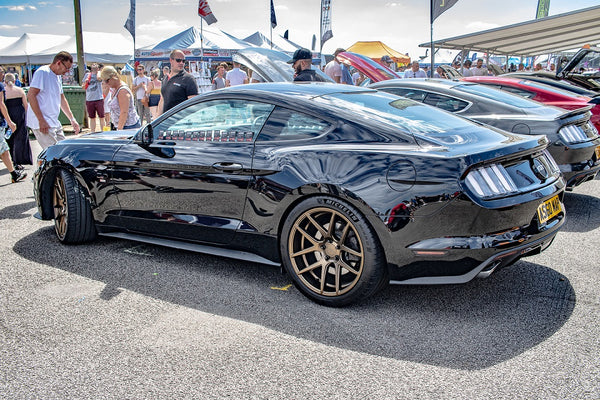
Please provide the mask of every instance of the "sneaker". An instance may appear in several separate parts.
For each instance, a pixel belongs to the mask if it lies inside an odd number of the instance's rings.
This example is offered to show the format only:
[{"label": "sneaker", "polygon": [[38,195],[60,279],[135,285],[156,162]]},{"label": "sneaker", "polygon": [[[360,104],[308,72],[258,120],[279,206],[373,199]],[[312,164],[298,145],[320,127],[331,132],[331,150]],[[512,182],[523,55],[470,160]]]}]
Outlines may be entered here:
[{"label": "sneaker", "polygon": [[12,181],[12,183],[15,183],[23,180],[27,177],[27,173],[23,172],[24,171],[17,170],[15,169],[11,175]]}]

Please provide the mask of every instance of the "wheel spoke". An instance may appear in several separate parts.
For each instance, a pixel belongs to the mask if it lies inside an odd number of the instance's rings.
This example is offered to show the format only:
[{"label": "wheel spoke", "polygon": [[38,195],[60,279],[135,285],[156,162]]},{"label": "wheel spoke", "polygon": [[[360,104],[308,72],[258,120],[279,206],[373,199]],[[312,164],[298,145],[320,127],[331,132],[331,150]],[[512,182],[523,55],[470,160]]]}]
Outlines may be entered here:
[{"label": "wheel spoke", "polygon": [[333,212],[332,211],[329,224],[328,235],[329,237],[333,237],[333,236],[335,229],[335,218],[336,214]]},{"label": "wheel spoke", "polygon": [[348,230],[349,232],[350,224],[348,223],[346,223],[346,225],[343,230],[340,238],[339,241],[340,244],[345,242],[347,236]]},{"label": "wheel spoke", "polygon": [[322,265],[322,262],[319,260],[305,268],[299,271],[298,270],[298,275],[301,275],[313,270]]},{"label": "wheel spoke", "polygon": [[335,291],[337,296],[338,294],[339,296],[341,287],[340,288],[341,282],[341,269],[339,263],[336,263],[335,266]]},{"label": "wheel spoke", "polygon": [[360,252],[352,249],[344,245],[342,245],[341,248],[341,250],[346,252],[357,257],[363,257],[363,254]]},{"label": "wheel spoke", "polygon": [[320,291],[322,295],[325,291],[325,285],[327,272],[328,268],[328,264],[324,264],[321,271],[320,286]]},{"label": "wheel spoke", "polygon": [[320,250],[321,249],[317,246],[316,245],[309,247],[299,251],[289,255],[291,256],[289,257],[296,257],[313,252],[319,252]]},{"label": "wheel spoke", "polygon": [[297,226],[297,230],[307,239],[315,246],[319,246],[319,242],[303,229],[299,226]]},{"label": "wheel spoke", "polygon": [[309,214],[307,214],[307,217],[310,222],[316,227],[323,237],[325,237],[327,236],[327,232],[324,227],[323,227]]},{"label": "wheel spoke", "polygon": [[359,271],[356,270],[347,263],[340,259],[339,261],[340,265],[342,265],[344,269],[348,270],[351,273],[355,275],[359,275]]}]

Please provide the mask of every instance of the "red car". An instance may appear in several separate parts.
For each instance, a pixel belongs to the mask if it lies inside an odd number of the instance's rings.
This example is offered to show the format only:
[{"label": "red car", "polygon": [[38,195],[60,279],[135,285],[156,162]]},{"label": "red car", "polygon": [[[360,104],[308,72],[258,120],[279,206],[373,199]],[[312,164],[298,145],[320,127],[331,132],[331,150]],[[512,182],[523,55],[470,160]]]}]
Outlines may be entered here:
[{"label": "red car", "polygon": [[596,128],[600,131],[600,97],[589,97],[580,95],[541,83],[525,79],[504,77],[500,76],[479,76],[461,78],[461,80],[483,84],[492,86],[545,104],[559,107],[564,109],[571,110],[577,109],[589,106],[593,106],[591,110],[592,116],[590,119]]}]

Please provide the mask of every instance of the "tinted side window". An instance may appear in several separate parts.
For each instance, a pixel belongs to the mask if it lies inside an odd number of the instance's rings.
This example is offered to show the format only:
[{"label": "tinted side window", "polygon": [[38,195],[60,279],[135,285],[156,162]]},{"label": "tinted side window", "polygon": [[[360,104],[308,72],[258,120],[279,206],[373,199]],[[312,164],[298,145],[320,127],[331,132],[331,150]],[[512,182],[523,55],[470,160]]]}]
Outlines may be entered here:
[{"label": "tinted side window", "polygon": [[228,99],[226,100],[214,100],[194,104],[176,113],[153,127],[156,140],[208,141],[251,141],[256,136],[273,107],[269,104],[243,100]]},{"label": "tinted side window", "polygon": [[296,111],[280,107],[276,107],[269,117],[259,135],[257,140],[261,141],[282,140],[291,140],[304,139],[319,136],[331,127],[329,123],[318,118]]},{"label": "tinted side window", "polygon": [[455,98],[438,94],[433,93],[429,93],[426,98],[424,102],[426,104],[431,105],[444,110],[451,112],[457,112],[462,110],[467,107],[468,103],[462,100]]},{"label": "tinted side window", "polygon": [[383,90],[387,92],[392,94],[409,98],[416,101],[423,102],[426,96],[426,92],[419,90],[408,88],[386,88],[381,90]]},{"label": "tinted side window", "polygon": [[502,86],[501,89],[506,91],[526,98],[531,99],[535,97],[535,93],[525,90],[518,88],[506,86]]}]

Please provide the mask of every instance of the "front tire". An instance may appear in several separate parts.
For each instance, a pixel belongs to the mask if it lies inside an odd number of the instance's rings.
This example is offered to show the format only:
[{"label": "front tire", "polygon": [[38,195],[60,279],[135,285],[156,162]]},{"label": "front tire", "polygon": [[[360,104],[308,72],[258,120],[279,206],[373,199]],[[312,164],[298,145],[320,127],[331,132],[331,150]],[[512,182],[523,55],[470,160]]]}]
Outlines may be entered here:
[{"label": "front tire", "polygon": [[291,276],[296,287],[307,297],[320,304],[337,307],[347,305],[364,299],[372,295],[388,283],[387,267],[382,247],[372,228],[361,213],[348,203],[331,197],[319,196],[304,200],[292,210],[283,227],[280,247],[284,266]]},{"label": "front tire", "polygon": [[71,173],[61,168],[56,174],[53,189],[52,199],[54,212],[54,223],[56,235],[61,242],[69,244],[83,243],[95,239],[97,235],[89,201],[79,183]]}]

